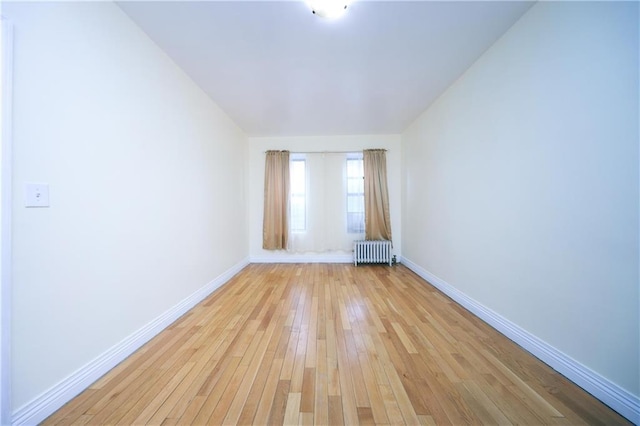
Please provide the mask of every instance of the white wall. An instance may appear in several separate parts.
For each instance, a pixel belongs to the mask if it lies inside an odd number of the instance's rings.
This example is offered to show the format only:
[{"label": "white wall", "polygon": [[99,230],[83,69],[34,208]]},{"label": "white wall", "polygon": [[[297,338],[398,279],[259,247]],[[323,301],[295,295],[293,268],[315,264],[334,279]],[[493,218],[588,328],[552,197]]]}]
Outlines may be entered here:
[{"label": "white wall", "polygon": [[617,2],[543,2],[534,6],[403,134],[403,256],[419,266],[634,395],[639,395],[639,237],[638,30],[638,4]]},{"label": "white wall", "polygon": [[400,257],[402,240],[401,217],[401,147],[399,135],[379,136],[359,136],[352,136],[280,137],[249,138],[249,165],[248,169],[249,195],[249,222],[250,254],[252,261],[292,261],[293,259],[303,261],[316,261],[320,259],[337,261],[351,258],[351,253],[333,253],[310,256],[291,254],[279,251],[262,250],[262,223],[263,219],[265,150],[288,150],[292,152],[343,151],[351,151],[355,152],[375,148],[387,149],[387,167],[390,203],[390,212],[394,245],[393,253]]},{"label": "white wall", "polygon": [[[58,3],[4,3],[3,12],[14,23],[15,37],[13,203],[13,261],[12,375],[14,411],[248,257],[244,192],[246,136],[114,3]],[[24,182],[49,182],[51,207],[44,209],[23,208]]]},{"label": "white wall", "polygon": [[10,350],[11,346],[10,335],[11,285],[11,262],[10,258],[11,246],[11,231],[10,222],[11,200],[11,117],[12,71],[13,67],[12,40],[12,26],[0,15],[0,92],[1,96],[0,105],[0,234],[0,424],[6,424],[10,423],[11,402],[10,397]]}]

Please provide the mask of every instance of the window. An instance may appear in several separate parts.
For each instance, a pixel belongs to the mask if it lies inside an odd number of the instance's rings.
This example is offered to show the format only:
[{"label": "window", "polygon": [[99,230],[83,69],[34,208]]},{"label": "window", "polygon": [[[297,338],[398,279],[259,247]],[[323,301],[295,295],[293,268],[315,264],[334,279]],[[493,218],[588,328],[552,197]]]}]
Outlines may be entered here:
[{"label": "window", "polygon": [[306,230],[306,162],[304,158],[294,157],[290,159],[290,210],[291,232],[302,232]]},{"label": "window", "polygon": [[356,154],[349,154],[347,158],[347,233],[364,233],[365,229],[364,212],[364,174],[362,153]]}]

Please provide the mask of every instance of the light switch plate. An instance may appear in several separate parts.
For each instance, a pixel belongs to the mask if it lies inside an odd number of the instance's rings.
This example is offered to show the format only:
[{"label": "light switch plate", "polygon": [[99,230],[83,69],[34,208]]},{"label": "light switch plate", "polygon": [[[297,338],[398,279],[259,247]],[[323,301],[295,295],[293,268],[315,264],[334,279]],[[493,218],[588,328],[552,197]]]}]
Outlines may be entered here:
[{"label": "light switch plate", "polygon": [[31,183],[27,183],[25,187],[25,207],[49,207],[49,184]]}]

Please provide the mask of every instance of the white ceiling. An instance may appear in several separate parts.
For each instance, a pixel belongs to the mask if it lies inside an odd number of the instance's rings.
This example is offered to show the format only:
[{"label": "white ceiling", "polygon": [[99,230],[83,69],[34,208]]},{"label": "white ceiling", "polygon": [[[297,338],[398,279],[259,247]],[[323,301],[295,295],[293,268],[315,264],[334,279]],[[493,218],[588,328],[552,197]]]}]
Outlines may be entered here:
[{"label": "white ceiling", "polygon": [[337,135],[362,134],[399,134],[450,85],[531,6],[532,2],[514,1],[354,1],[343,18],[332,22],[313,15],[303,1],[184,1],[178,2],[154,1],[128,2],[118,5],[250,136]]}]

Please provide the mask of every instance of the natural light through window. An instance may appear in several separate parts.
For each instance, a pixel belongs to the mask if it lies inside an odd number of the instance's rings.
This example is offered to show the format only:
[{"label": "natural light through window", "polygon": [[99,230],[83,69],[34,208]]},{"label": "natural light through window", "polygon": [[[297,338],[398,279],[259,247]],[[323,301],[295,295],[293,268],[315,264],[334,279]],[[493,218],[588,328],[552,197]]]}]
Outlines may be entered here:
[{"label": "natural light through window", "polygon": [[302,232],[306,230],[306,162],[304,158],[292,158],[290,161],[290,188],[291,192],[290,209],[291,230],[294,232]]},{"label": "natural light through window", "polygon": [[364,221],[364,181],[363,158],[361,153],[348,154],[347,161],[347,232],[352,233],[364,233],[365,224]]}]

